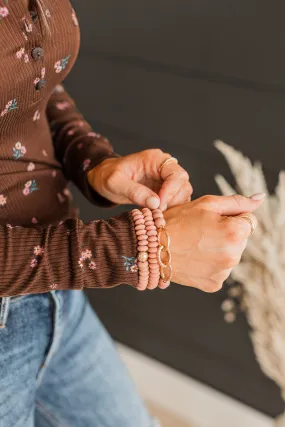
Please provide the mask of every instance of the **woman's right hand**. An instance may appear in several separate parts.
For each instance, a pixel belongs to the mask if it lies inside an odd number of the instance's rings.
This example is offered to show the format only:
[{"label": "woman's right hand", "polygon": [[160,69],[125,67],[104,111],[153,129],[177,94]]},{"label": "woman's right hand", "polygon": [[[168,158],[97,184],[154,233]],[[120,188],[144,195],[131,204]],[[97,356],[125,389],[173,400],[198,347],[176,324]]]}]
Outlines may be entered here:
[{"label": "woman's right hand", "polygon": [[172,281],[181,285],[195,287],[207,292],[215,292],[221,289],[223,283],[229,276],[233,267],[237,265],[246,246],[247,240],[251,233],[251,226],[249,221],[244,218],[237,216],[245,213],[255,219],[251,212],[255,211],[263,202],[262,195],[252,196],[256,199],[236,195],[227,197],[221,196],[204,196],[192,202],[169,209],[164,213],[167,224],[167,229],[171,239],[171,245],[173,276]]}]

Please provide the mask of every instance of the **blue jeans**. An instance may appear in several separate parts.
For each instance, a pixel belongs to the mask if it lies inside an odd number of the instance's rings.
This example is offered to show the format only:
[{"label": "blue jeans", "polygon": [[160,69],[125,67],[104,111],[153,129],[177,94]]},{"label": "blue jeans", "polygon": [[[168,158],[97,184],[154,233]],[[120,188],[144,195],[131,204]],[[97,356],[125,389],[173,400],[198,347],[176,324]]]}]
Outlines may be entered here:
[{"label": "blue jeans", "polygon": [[148,414],[133,385],[124,366],[121,362],[110,338],[90,306],[84,294],[80,291],[53,291],[46,294],[0,299],[0,427],[150,427],[154,427],[155,423]]}]

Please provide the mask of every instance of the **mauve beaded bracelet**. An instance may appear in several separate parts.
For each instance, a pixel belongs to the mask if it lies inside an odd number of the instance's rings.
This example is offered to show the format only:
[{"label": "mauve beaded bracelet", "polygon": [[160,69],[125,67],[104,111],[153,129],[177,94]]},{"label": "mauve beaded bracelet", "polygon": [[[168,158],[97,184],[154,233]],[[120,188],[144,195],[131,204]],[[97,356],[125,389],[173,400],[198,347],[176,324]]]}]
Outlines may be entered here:
[{"label": "mauve beaded bracelet", "polygon": [[145,225],[145,219],[143,214],[140,210],[136,209],[132,211],[133,220],[135,225],[135,229],[138,243],[137,249],[138,253],[137,257],[138,263],[137,262],[139,273],[139,282],[137,288],[139,290],[144,290],[147,288],[149,277],[148,251],[148,238]]},{"label": "mauve beaded bracelet", "polygon": [[143,208],[142,211],[145,221],[145,225],[148,238],[148,253],[149,275],[149,279],[148,283],[147,288],[151,290],[155,289],[158,286],[160,278],[160,271],[157,257],[158,247],[157,227],[155,225],[152,212],[147,208]]},{"label": "mauve beaded bracelet", "polygon": [[[161,210],[160,209],[156,209],[152,211],[152,212],[154,223],[156,227],[158,230],[165,227],[166,226],[166,222],[164,218],[164,216]],[[161,278],[159,278],[159,282],[158,285],[160,289],[165,289],[170,285],[170,281],[166,281],[166,282]],[[158,253],[158,248],[157,251]]]},{"label": "mauve beaded bracelet", "polygon": [[158,248],[159,244],[158,239],[158,230],[164,228],[166,224],[162,211],[158,209],[151,211],[147,208],[143,208],[142,211],[136,209],[132,211],[132,214],[135,225],[135,229],[138,242],[138,257],[139,281],[137,290],[154,289],[158,286],[162,289],[165,289],[169,286],[170,282],[166,282],[160,278],[160,269],[158,261]]}]

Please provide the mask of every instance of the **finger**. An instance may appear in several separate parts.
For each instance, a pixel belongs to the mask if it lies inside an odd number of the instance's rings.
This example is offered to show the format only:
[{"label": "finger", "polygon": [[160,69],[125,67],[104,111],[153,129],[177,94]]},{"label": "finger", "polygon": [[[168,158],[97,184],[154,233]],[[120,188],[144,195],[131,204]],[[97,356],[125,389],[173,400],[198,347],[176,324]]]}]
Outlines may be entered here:
[{"label": "finger", "polygon": [[167,207],[169,208],[181,205],[191,201],[192,189],[192,187],[190,183],[188,182],[182,186],[178,192],[168,203]]},{"label": "finger", "polygon": [[132,180],[125,176],[121,176],[117,183],[116,190],[117,195],[124,197],[130,201],[130,202],[139,206],[145,206],[151,209],[157,209],[160,204],[160,200],[157,194],[147,187]]},{"label": "finger", "polygon": [[[226,241],[230,244],[234,244],[235,245],[242,242],[246,240],[251,236],[253,229],[250,221],[240,216],[228,217],[224,216],[222,219],[221,224],[223,231],[225,234]],[[246,216],[250,217],[252,222],[257,224],[256,217],[251,213],[247,213]]]},{"label": "finger", "polygon": [[247,214],[243,214],[233,217],[224,217],[225,221],[227,224],[227,228],[228,230],[232,230],[236,234],[237,238],[241,240],[248,239],[254,232],[257,226],[258,222],[255,215],[251,213],[245,213]]},{"label": "finger", "polygon": [[205,208],[213,211],[220,215],[228,215],[232,216],[255,211],[263,202],[266,195],[265,193],[261,193],[248,198],[241,195],[223,196],[205,196],[202,201]]},{"label": "finger", "polygon": [[186,183],[189,183],[189,198],[193,191],[191,184],[189,182],[189,176],[187,172],[179,165],[175,163],[169,163],[161,170],[161,176],[163,183],[159,192],[159,196],[161,201],[161,205],[160,206],[162,210],[165,210],[166,206]]}]

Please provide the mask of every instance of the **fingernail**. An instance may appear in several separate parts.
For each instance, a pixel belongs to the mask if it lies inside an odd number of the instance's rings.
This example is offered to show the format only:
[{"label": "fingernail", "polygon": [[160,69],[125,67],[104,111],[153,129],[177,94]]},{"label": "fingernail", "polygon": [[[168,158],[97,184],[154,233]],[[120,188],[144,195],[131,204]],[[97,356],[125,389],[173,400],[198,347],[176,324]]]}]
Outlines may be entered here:
[{"label": "fingernail", "polygon": [[250,198],[255,201],[259,201],[265,198],[266,194],[267,193],[259,193],[252,195]]},{"label": "fingernail", "polygon": [[160,203],[160,202],[159,198],[152,196],[151,196],[147,198],[146,202],[146,206],[150,209],[157,209],[159,207]]}]

